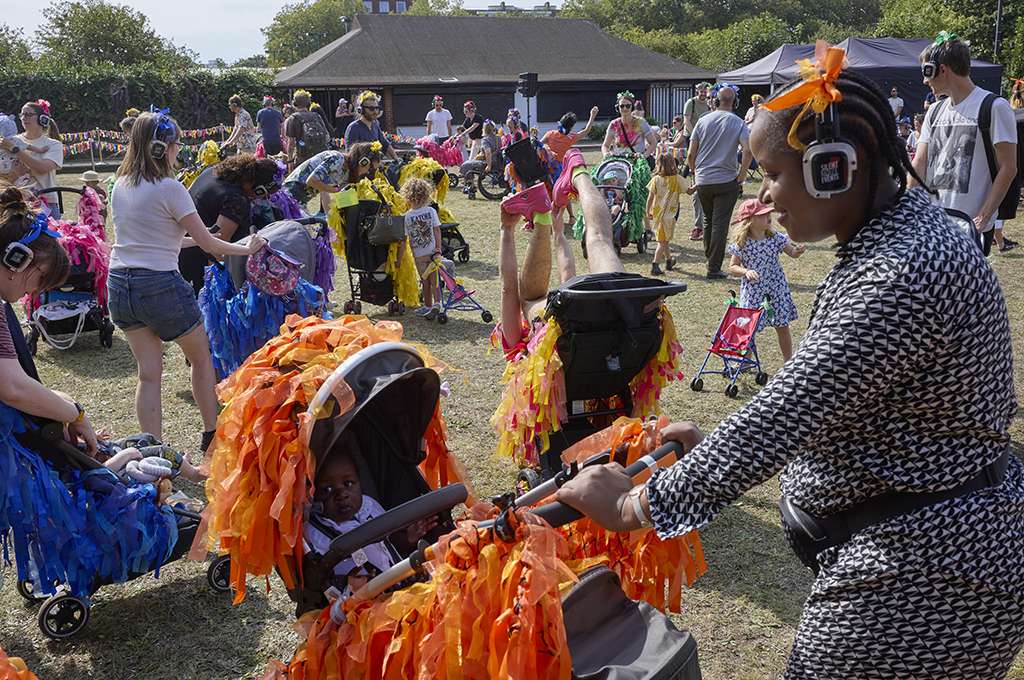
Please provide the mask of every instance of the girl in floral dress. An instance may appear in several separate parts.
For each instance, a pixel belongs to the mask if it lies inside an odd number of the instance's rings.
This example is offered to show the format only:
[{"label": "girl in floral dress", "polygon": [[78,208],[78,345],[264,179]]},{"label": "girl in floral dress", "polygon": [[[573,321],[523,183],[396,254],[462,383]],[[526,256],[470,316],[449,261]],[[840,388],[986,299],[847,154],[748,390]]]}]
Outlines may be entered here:
[{"label": "girl in floral dress", "polygon": [[758,308],[767,294],[770,299],[771,314],[767,322],[776,329],[783,360],[787,362],[792,355],[792,339],[788,325],[798,318],[797,311],[789,291],[787,281],[779,260],[779,254],[783,252],[796,259],[805,252],[805,246],[789,244],[787,236],[772,229],[770,214],[773,208],[754,199],[749,199],[742,204],[739,211],[739,219],[732,223],[735,227],[729,250],[731,254],[730,271],[741,278],[740,306],[746,308]]}]

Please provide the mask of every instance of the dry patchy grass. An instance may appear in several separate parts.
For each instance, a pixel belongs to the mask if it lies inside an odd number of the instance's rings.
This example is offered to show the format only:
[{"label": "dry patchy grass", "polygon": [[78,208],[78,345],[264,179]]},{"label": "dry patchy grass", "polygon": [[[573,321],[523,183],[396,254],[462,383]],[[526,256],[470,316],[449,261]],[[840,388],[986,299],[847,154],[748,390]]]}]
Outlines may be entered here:
[{"label": "dry patchy grass", "polygon": [[[238,606],[206,587],[205,565],[184,561],[165,566],[158,580],[149,575],[128,584],[103,588],[96,594],[90,623],[73,641],[53,642],[42,636],[35,623],[36,608],[25,604],[15,591],[11,572],[0,592],[0,643],[9,654],[24,656],[30,668],[45,680],[71,680],[85,677],[174,679],[245,678],[262,676],[269,658],[289,659],[300,639],[291,629],[293,609],[278,578],[251,579],[246,600]],[[709,571],[683,594],[683,614],[673,620],[696,635],[705,679],[780,677],[811,580],[784,542],[778,519],[778,486],[774,480],[747,494],[700,531]],[[491,460],[495,439],[488,422],[499,397],[499,379],[504,367],[501,355],[484,353],[490,327],[475,313],[454,312],[445,327],[410,315],[403,319],[406,340],[422,344],[455,370],[445,373],[453,392],[442,404],[454,450],[465,460],[474,483],[485,496],[509,489],[516,471],[509,462]],[[63,352],[41,345],[37,361],[45,384],[68,391],[86,405],[92,419],[120,437],[137,430],[134,413],[135,364],[122,334],[116,333],[112,350],[101,349],[95,333],[82,337],[72,349]],[[685,205],[671,250],[679,262],[671,278],[687,282],[690,290],[669,300],[683,348],[684,368],[690,376],[702,363],[709,338],[721,319],[729,288],[738,289],[739,280],[706,281],[702,247],[688,240],[693,212]],[[457,274],[482,304],[498,316],[500,286],[497,268],[497,203],[479,199],[472,202],[456,190],[447,201],[471,247],[471,262],[457,265]],[[192,451],[198,446],[199,417],[191,397],[183,355],[174,344],[165,349],[164,400],[165,438],[169,444]],[[739,399],[728,399],[713,375],[702,393],[693,393],[685,382],[671,384],[662,398],[663,410],[674,418],[690,418],[707,432],[757,390],[751,376],[741,379]],[[832,242],[811,245],[803,258],[783,262],[801,318],[792,327],[795,342],[802,336],[816,285],[834,263]],[[1019,255],[1016,251],[995,261],[1007,297],[1016,348],[1024,347]],[[776,371],[782,362],[773,332],[761,336],[760,352],[767,371]],[[630,272],[647,273],[651,255],[624,252],[624,264]],[[333,300],[344,301],[349,291],[344,264],[340,265]],[[387,310],[364,303],[364,312],[374,319],[387,318]],[[1024,657],[1020,657],[1009,677],[1024,678]],[[1019,421],[1011,429],[1015,440],[1022,440]],[[576,246],[579,272],[587,270]],[[1008,233],[1018,235],[1019,223],[1010,223]],[[187,490],[198,496],[202,488],[186,484]],[[60,180],[74,184],[74,175],[66,174]]]}]

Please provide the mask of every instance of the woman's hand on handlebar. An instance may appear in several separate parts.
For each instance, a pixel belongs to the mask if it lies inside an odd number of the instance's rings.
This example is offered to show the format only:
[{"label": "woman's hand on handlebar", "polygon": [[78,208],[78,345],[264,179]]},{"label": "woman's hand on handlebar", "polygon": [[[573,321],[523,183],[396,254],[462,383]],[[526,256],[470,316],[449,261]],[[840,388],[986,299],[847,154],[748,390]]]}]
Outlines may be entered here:
[{"label": "woman's hand on handlebar", "polygon": [[91,457],[95,457],[98,452],[98,441],[96,433],[87,415],[83,414],[82,420],[78,423],[74,424],[69,423],[65,429],[66,439],[71,445],[76,446],[80,442],[84,442],[85,446],[85,453]]},{"label": "woman's hand on handlebar", "polygon": [[660,435],[662,441],[678,441],[683,444],[684,451],[688,453],[691,450],[704,439],[703,435],[695,423],[688,421],[674,422],[667,425],[662,429]]},{"label": "woman's hand on handlebar", "polygon": [[610,531],[630,531],[641,527],[626,496],[634,484],[624,468],[616,462],[583,468],[577,476],[562,486],[555,494],[555,499],[580,511],[597,524]]},{"label": "woman's hand on handlebar", "polygon": [[257,234],[253,234],[248,237],[246,247],[248,256],[257,252],[267,245],[267,243],[265,239]]}]

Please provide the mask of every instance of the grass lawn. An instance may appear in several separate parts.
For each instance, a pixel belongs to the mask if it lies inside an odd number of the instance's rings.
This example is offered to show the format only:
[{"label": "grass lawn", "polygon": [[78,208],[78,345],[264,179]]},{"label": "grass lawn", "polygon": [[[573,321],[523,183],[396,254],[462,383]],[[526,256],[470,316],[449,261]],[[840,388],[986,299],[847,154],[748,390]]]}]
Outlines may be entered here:
[{"label": "grass lawn", "polygon": [[[25,603],[15,590],[16,574],[8,570],[0,594],[0,644],[9,655],[21,656],[42,680],[75,680],[82,678],[172,680],[258,678],[266,671],[268,659],[289,660],[300,639],[292,630],[294,609],[279,578],[250,582],[246,600],[239,606],[208,588],[204,564],[182,561],[165,566],[158,579],[148,576],[123,585],[105,587],[96,594],[85,631],[67,642],[50,641],[36,627],[36,607]],[[700,532],[709,570],[683,593],[683,615],[673,617],[677,626],[690,630],[697,638],[703,676],[709,680],[781,677],[811,578],[786,545],[779,523],[776,479],[742,497]],[[512,463],[490,459],[496,440],[488,421],[500,397],[499,380],[505,364],[500,354],[486,355],[486,343],[493,326],[482,322],[479,313],[453,312],[444,327],[409,314],[403,319],[406,341],[421,343],[454,369],[443,374],[453,388],[443,405],[454,451],[464,460],[479,491],[485,495],[509,490],[516,474]],[[694,216],[687,201],[680,216],[672,246],[678,267],[666,277],[686,282],[690,290],[669,300],[683,352],[687,381],[670,384],[662,398],[662,410],[675,419],[692,419],[707,433],[757,391],[752,375],[741,378],[738,399],[724,395],[725,380],[707,376],[703,393],[692,392],[687,383],[703,362],[710,337],[720,321],[731,289],[738,291],[739,279],[706,281],[703,245],[688,240]],[[81,336],[73,348],[61,352],[41,343],[36,359],[44,384],[69,392],[87,407],[91,420],[119,438],[137,432],[134,410],[135,363],[122,333],[116,332],[112,349],[101,349],[96,333]],[[472,250],[470,262],[456,265],[456,274],[477,299],[498,318],[500,287],[497,265],[498,204],[479,197],[472,202],[456,189],[447,202]],[[166,345],[163,391],[164,439],[168,444],[192,452],[198,450],[200,418],[191,396],[184,357],[176,345]],[[810,245],[802,258],[783,262],[801,318],[792,327],[795,345],[803,335],[816,286],[834,263],[833,241]],[[1016,348],[1024,347],[1024,286],[1019,275],[1024,248],[998,257],[993,265],[1004,284]],[[781,357],[773,330],[759,336],[762,361],[769,374],[781,367]],[[628,271],[647,275],[652,257],[630,248],[621,256]],[[346,266],[340,261],[332,299],[342,303],[349,297]],[[387,309],[363,303],[363,312],[373,319],[387,319]],[[1021,455],[1024,432],[1017,421],[1011,427],[1016,454]],[[1024,238],[1024,219],[1006,225],[1010,237]],[[1009,677],[1024,679],[1024,654],[1018,658]],[[60,175],[58,183],[80,185],[77,172]],[[184,482],[178,486],[199,497],[203,488]],[[588,271],[577,244],[575,248],[579,273]],[[744,198],[754,197],[757,186],[748,184]],[[519,249],[525,248],[527,233],[518,235]]]}]

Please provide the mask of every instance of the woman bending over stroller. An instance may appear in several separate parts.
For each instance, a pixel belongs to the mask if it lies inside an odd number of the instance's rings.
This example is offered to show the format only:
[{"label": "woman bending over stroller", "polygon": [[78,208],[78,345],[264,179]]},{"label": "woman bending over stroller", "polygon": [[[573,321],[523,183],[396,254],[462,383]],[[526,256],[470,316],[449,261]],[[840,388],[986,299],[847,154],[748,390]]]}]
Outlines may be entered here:
[{"label": "woman bending over stroller", "polygon": [[[819,78],[782,87],[759,111],[751,133],[751,148],[765,171],[757,200],[774,207],[791,239],[805,243],[836,237],[838,263],[820,286],[807,331],[791,359],[747,405],[724,421],[686,456],[631,491],[632,481],[615,465],[588,469],[557,491],[557,497],[615,532],[653,525],[662,539],[677,536],[706,524],[742,494],[784,470],[779,481],[784,530],[799,557],[817,576],[804,608],[784,678],[1004,678],[1024,642],[1024,464],[1008,450],[1008,425],[1017,410],[1007,309],[998,280],[980,253],[921,188],[907,189],[908,174],[923,185],[908,160],[885,95],[863,75],[841,71],[843,51],[831,47],[818,64]],[[824,169],[840,173],[821,178],[835,194],[816,199],[808,190],[802,167],[805,148],[834,117],[853,148],[831,151]],[[805,105],[814,96],[829,102],[822,114]],[[853,152],[861,163],[854,171],[848,165]]]},{"label": "woman bending over stroller", "polygon": [[[3,254],[0,281],[0,297],[9,304],[30,293],[46,291],[62,284],[70,273],[70,262],[67,252],[58,240],[58,234],[47,229],[47,214],[31,212],[25,195],[18,188],[8,186],[0,188],[0,250]],[[67,395],[50,390],[39,382],[31,365],[31,376],[19,360],[10,324],[13,313],[7,306],[7,317],[0,325],[0,394],[0,402],[28,415],[66,423],[69,441],[74,444],[83,441],[87,455],[95,455],[97,448],[96,434],[83,408]]]},{"label": "woman bending over stroller", "polygon": [[142,113],[132,128],[131,141],[109,199],[115,237],[108,280],[109,305],[112,321],[124,332],[138,365],[139,379],[136,395],[136,410],[141,430],[162,439],[161,383],[163,368],[163,342],[177,342],[191,365],[192,391],[202,419],[203,430],[201,448],[205,453],[215,433],[218,408],[215,392],[216,378],[203,318],[192,289],[177,269],[180,248],[197,245],[210,254],[246,256],[263,248],[265,240],[254,234],[247,242],[229,243],[213,236],[204,225],[186,188],[174,179],[172,167],[180,142],[180,131],[174,120],[163,114]]}]

